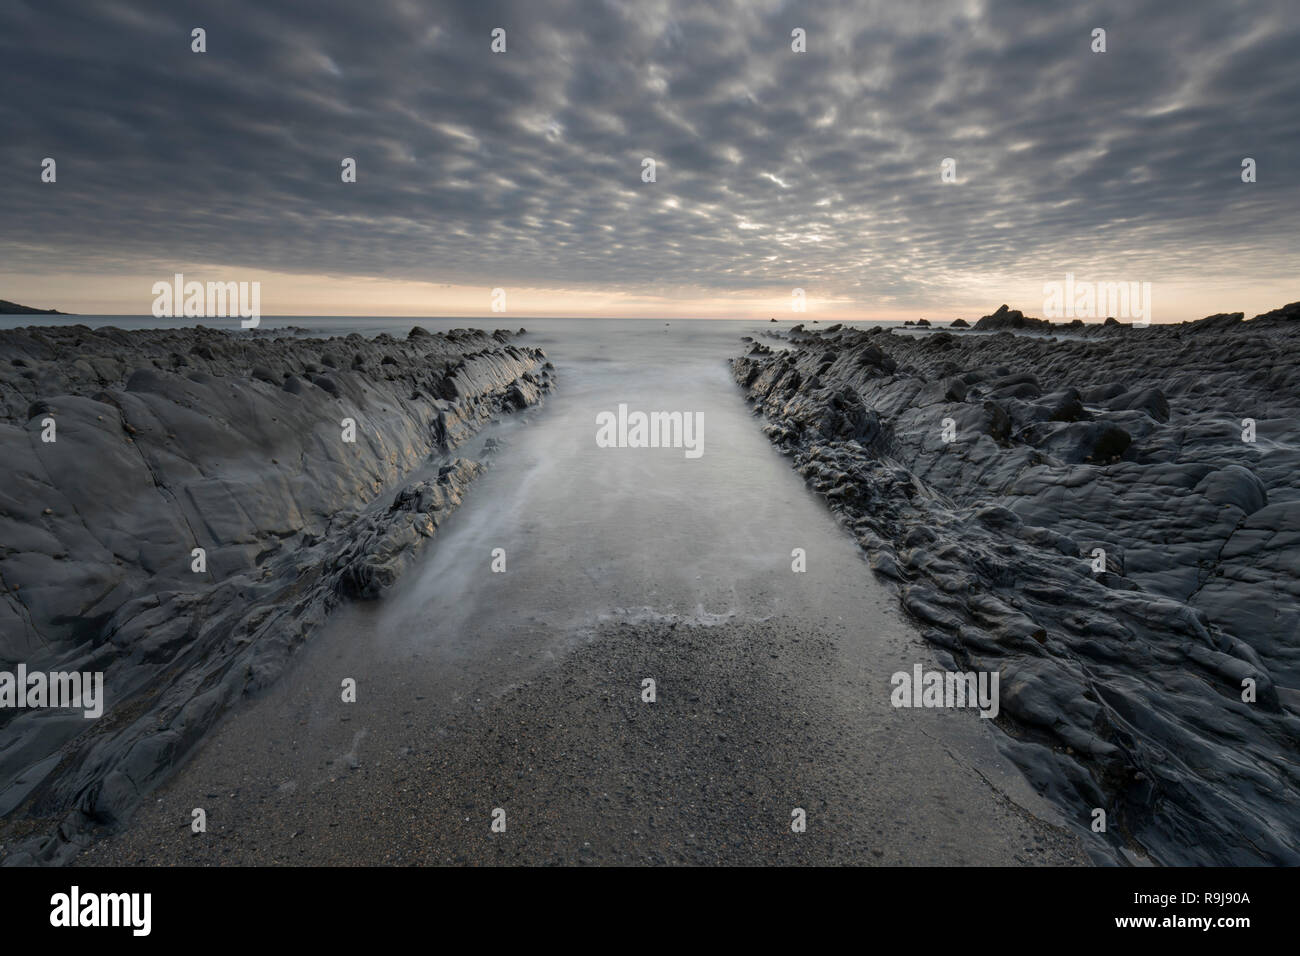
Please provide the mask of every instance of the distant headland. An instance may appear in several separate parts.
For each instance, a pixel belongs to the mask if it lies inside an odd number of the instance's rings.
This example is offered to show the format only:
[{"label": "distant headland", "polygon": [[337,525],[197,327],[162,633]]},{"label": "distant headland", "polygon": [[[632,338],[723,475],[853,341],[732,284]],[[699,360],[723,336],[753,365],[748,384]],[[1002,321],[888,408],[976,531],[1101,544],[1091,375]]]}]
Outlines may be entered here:
[{"label": "distant headland", "polygon": [[67,314],[54,309],[38,309],[26,306],[20,305],[16,303],[0,299],[0,314],[37,315],[62,315]]}]

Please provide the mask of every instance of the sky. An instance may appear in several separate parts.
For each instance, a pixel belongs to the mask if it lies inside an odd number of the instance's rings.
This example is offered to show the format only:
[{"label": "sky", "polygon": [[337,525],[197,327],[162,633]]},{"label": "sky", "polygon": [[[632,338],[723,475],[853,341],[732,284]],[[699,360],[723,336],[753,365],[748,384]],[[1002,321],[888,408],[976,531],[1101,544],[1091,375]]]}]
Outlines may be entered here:
[{"label": "sky", "polygon": [[[94,0],[5,0],[0,5],[0,299],[88,314],[149,314],[158,280],[259,281],[264,315],[491,315],[494,288],[512,315],[790,318],[801,288],[808,318],[975,319],[1004,303],[1041,316],[1048,282],[1149,282],[1152,322],[1180,321],[1231,310],[1253,315],[1300,298],[1300,68],[1300,4],[1295,0],[1005,0],[823,0],[819,2],[613,0],[429,3],[412,0]],[[343,159],[356,160],[356,182],[342,182]],[[206,52],[192,51],[194,28],[205,30]],[[1243,159],[1255,160],[1255,182],[1242,182]],[[55,182],[42,182],[44,159],[55,160]],[[505,52],[492,51],[494,29],[505,30]],[[1096,28],[1105,29],[1105,52],[1094,52]]]}]

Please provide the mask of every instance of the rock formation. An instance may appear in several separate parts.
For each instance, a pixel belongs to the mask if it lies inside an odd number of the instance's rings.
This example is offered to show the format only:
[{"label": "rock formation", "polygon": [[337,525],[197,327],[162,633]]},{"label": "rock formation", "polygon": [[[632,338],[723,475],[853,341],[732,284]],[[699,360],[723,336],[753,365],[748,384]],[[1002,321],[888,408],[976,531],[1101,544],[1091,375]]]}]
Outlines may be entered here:
[{"label": "rock formation", "polygon": [[131,332],[75,326],[24,328],[0,332],[0,452],[6,477],[0,488],[0,664],[52,671],[103,671],[108,710],[96,721],[62,710],[3,710],[5,748],[0,754],[0,804],[8,862],[58,862],[73,856],[95,825],[118,822],[177,763],[234,700],[271,680],[339,599],[373,597],[389,585],[456,506],[481,465],[452,453],[496,415],[534,405],[552,384],[552,367],[541,350],[511,345],[511,332],[458,331],[434,335],[416,327],[404,341],[387,336],[311,339],[300,331],[236,333],[200,328]]},{"label": "rock formation", "polygon": [[[1239,313],[1173,326],[1090,325],[1068,341],[1011,333],[1052,327],[1004,306],[975,325],[1001,334],[904,336],[877,329],[789,330],[786,350],[754,343],[732,370],[768,421],[765,430],[858,538],[877,574],[894,585],[904,606],[952,670],[1000,669],[1006,748],[1032,781],[1092,842],[1117,858],[1145,857],[1170,864],[1300,863],[1300,818],[1294,810],[1300,715],[1300,316],[1297,302],[1246,322]],[[1087,830],[1094,807],[1109,814],[1107,834]]]}]

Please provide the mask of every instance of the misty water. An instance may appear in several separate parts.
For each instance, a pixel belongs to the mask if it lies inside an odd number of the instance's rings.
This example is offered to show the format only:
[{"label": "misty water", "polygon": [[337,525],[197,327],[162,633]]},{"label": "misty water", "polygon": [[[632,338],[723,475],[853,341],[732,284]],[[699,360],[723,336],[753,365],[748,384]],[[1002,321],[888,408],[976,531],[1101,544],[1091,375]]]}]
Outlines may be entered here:
[{"label": "misty water", "polygon": [[[526,413],[527,425],[511,420],[500,429],[505,448],[489,475],[472,489],[464,514],[386,610],[398,621],[414,616],[455,625],[477,611],[471,595],[519,617],[513,624],[539,626],[550,635],[578,634],[602,615],[658,617],[702,622],[767,618],[783,606],[818,608],[832,601],[837,588],[860,589],[865,565],[851,542],[809,494],[767,440],[731,378],[726,360],[744,348],[740,336],[762,330],[735,322],[533,322],[526,340],[546,350],[557,366],[559,386],[542,409]],[[677,412],[702,424],[694,458],[685,448],[610,448],[597,446],[597,416],[617,414],[620,404],[631,413]],[[492,549],[505,550],[508,574],[488,572]],[[791,572],[795,548],[803,549],[812,565],[809,574]]]},{"label": "misty water", "polygon": [[[556,366],[558,385],[541,407],[505,417],[455,453],[475,457],[489,437],[502,443],[487,474],[478,480],[420,561],[378,605],[343,609],[332,627],[364,629],[385,643],[474,670],[485,668],[505,683],[519,675],[500,667],[496,651],[521,660],[549,659],[611,620],[688,622],[706,625],[766,621],[778,615],[810,621],[833,617],[838,624],[859,618],[864,629],[903,631],[891,596],[874,584],[860,550],[769,442],[730,374],[728,360],[748,347],[742,336],[760,337],[766,324],[722,320],[523,320],[528,332],[520,341],[544,349]],[[682,448],[610,448],[597,445],[598,415],[617,412],[621,404],[631,412],[679,412],[703,422],[696,458]],[[361,327],[326,319],[345,331],[405,333],[409,323]],[[446,320],[453,325],[497,329],[501,320]],[[494,549],[504,552],[506,574],[491,572]],[[807,572],[793,572],[794,549],[803,549]]]}]

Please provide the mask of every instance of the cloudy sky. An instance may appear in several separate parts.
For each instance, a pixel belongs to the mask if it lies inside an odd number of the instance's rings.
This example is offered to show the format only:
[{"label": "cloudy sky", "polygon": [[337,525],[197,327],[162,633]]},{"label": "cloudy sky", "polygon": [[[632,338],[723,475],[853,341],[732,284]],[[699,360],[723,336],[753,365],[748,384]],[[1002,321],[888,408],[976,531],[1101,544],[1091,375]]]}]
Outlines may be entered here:
[{"label": "cloudy sky", "polygon": [[[512,314],[789,316],[792,288],[805,289],[810,313],[827,317],[979,317],[1003,301],[1040,315],[1046,281],[1150,281],[1156,322],[1241,310],[1251,315],[1300,298],[1300,68],[1300,4],[1295,0],[1071,0],[828,0],[812,3],[640,0],[626,2],[347,0],[5,0],[0,6],[0,298],[84,313],[148,313],[153,283],[177,272],[201,280],[260,281],[265,314],[488,314],[491,288],[503,287]],[[342,158],[357,159],[357,183],[341,182]],[[56,159],[57,182],[40,182],[43,158]],[[191,52],[192,28],[205,29],[207,53]],[[1257,161],[1257,183],[1242,183],[1243,158]],[[491,52],[493,29],[506,30],[506,52]],[[943,159],[956,160],[956,182],[941,181]],[[1106,53],[1091,51],[1096,27],[1106,29]],[[656,182],[642,182],[643,159],[655,159]],[[806,53],[791,50],[794,29],[806,31]]]}]

